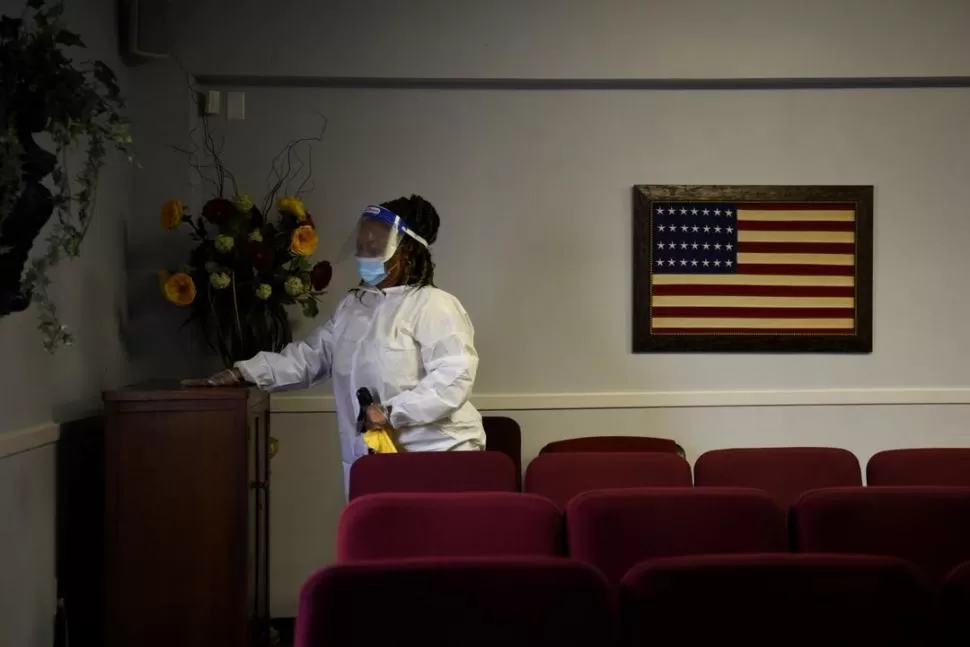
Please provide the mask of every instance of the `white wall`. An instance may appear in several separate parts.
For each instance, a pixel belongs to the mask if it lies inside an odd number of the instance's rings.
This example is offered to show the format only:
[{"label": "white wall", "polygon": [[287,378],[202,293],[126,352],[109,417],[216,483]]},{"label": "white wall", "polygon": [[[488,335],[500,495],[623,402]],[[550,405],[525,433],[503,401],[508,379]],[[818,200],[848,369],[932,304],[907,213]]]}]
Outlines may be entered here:
[{"label": "white wall", "polygon": [[[247,121],[225,122],[226,156],[243,186],[264,187],[266,163],[286,140],[318,128],[317,110],[330,118],[329,132],[316,154],[317,188],[307,201],[324,236],[320,256],[334,258],[362,204],[416,191],[433,200],[443,218],[436,254],[439,285],[458,294],[475,322],[482,363],[476,388],[479,394],[510,394],[771,389],[961,387],[970,385],[970,367],[959,358],[970,354],[970,339],[964,333],[970,306],[960,295],[968,268],[962,256],[970,236],[970,220],[963,193],[970,162],[970,129],[963,127],[970,112],[970,90],[796,91],[492,91],[249,90]],[[632,186],[639,183],[736,184],[875,184],[875,342],[873,355],[633,355],[632,347]],[[335,283],[334,298],[353,284],[349,265]]]},{"label": "white wall", "polygon": [[[550,440],[588,434],[653,434],[676,438],[694,458],[707,449],[730,446],[822,444],[848,447],[863,461],[882,447],[970,444],[963,433],[970,393],[963,324],[970,312],[962,295],[969,222],[962,192],[970,165],[966,116],[970,111],[969,90],[698,92],[301,90],[247,88],[247,122],[224,125],[230,162],[249,192],[260,192],[271,155],[287,140],[313,131],[316,110],[330,117],[330,129],[317,154],[317,188],[307,200],[324,235],[319,257],[333,257],[361,204],[416,190],[433,200],[444,217],[438,250],[441,286],[458,293],[475,319],[482,362],[476,402],[523,423],[525,461]],[[579,79],[712,79],[966,75],[970,70],[970,5],[959,0],[822,0],[484,1],[302,0],[267,5],[256,0],[182,1],[177,52],[187,71],[215,76]],[[875,351],[871,356],[631,355],[631,186],[638,183],[855,183],[876,185]],[[272,607],[275,615],[293,615],[298,587],[308,572],[332,558],[334,525],[342,503],[332,402],[324,390],[274,400],[273,434],[282,441],[273,465]],[[182,258],[180,243],[157,229],[157,205],[171,195],[205,195],[186,183],[186,164],[164,147],[184,137],[191,123],[180,70],[170,62],[137,73],[136,115],[145,126],[145,174],[138,180],[129,265],[133,294],[148,294],[158,264]],[[201,371],[190,342],[174,331],[179,318],[155,299],[132,303],[133,358],[140,375]],[[351,268],[339,268],[330,305],[352,278]]]},{"label": "white wall", "polygon": [[30,647],[50,647],[53,642],[54,616],[56,608],[55,551],[55,446],[48,445],[0,459],[0,567],[4,573],[0,585],[0,644]]},{"label": "white wall", "polygon": [[970,27],[970,5],[962,0],[473,0],[291,0],[275,3],[270,10],[262,0],[185,1],[187,11],[182,53],[193,73],[242,75],[569,78],[731,78],[848,77],[968,74],[970,57],[965,35]]},{"label": "white wall", "polygon": [[[126,320],[125,285],[125,219],[130,209],[132,171],[124,160],[114,155],[101,176],[95,219],[78,260],[60,265],[54,275],[53,296],[63,323],[69,325],[78,342],[50,357],[43,348],[34,309],[0,319],[0,354],[5,360],[0,397],[0,568],[0,644],[30,647],[52,645],[55,607],[54,518],[55,451],[52,443],[57,435],[56,421],[68,420],[100,408],[101,390],[118,386],[125,381],[126,356],[121,334]],[[70,28],[80,33],[89,47],[89,56],[103,59],[116,71],[123,86],[127,86],[128,73],[118,60],[113,0],[73,0],[68,2],[66,19]],[[0,13],[20,15],[24,3],[17,0],[0,0]]]}]

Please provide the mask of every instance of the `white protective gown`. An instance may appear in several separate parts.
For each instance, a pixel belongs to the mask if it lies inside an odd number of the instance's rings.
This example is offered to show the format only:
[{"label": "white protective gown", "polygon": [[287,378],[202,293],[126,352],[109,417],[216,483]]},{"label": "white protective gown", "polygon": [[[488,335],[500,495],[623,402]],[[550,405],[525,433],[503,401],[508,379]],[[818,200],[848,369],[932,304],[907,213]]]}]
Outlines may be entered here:
[{"label": "white protective gown", "polygon": [[331,378],[336,403],[346,493],[349,488],[349,470],[354,461],[368,452],[357,429],[358,406],[356,393],[359,388],[368,387],[376,400],[390,408],[395,441],[401,451],[482,450],[486,441],[480,413],[468,402],[478,367],[472,323],[458,299],[438,288],[401,286],[380,290],[369,288],[345,297],[328,323],[314,330],[305,340],[288,344],[279,354],[264,352],[236,365],[246,379],[268,392],[310,388]]}]

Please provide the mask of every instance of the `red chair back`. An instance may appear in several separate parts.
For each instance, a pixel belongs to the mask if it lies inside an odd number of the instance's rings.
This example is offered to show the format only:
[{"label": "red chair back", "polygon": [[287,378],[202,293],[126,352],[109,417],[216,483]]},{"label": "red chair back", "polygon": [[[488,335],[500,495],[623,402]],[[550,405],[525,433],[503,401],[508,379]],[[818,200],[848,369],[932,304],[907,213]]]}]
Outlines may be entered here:
[{"label": "red chair back", "polygon": [[685,456],[683,448],[674,441],[669,439],[638,436],[593,436],[561,440],[549,443],[540,450],[540,454],[558,452],[669,452]]},{"label": "red chair back", "polygon": [[965,561],[970,561],[970,488],[940,487],[886,487],[834,488],[814,491],[803,496],[792,509],[793,530],[797,547],[802,552],[816,552],[882,555],[901,558],[921,568],[933,581],[940,582],[951,569]]},{"label": "red chair back", "polygon": [[593,491],[577,496],[568,504],[566,515],[569,551],[572,557],[601,569],[611,583],[617,584],[630,567],[646,559],[700,554],[786,552],[788,548],[785,514],[769,496],[757,490],[734,488],[678,488],[670,487]]},{"label": "red chair back", "polygon": [[929,615],[930,595],[923,577],[911,566],[899,559],[865,556],[772,554],[756,555],[700,556],[651,560],[633,568],[621,581],[621,610],[627,645],[743,645],[747,647],[815,647],[827,645],[923,646],[931,628]]},{"label": "red chair back", "polygon": [[702,454],[695,463],[694,472],[695,485],[702,486],[752,487],[766,491],[783,507],[788,507],[804,492],[817,488],[862,485],[861,468],[855,455],[845,449],[822,447],[778,447],[774,448],[745,448],[714,450]]},{"label": "red chair back", "polygon": [[494,416],[484,416],[483,423],[486,435],[486,450],[499,452],[508,456],[515,466],[517,479],[517,489],[521,489],[521,474],[522,470],[521,451],[521,429],[516,420],[510,418]]},{"label": "red chair back", "polygon": [[437,492],[492,491],[517,492],[519,488],[516,468],[512,460],[503,453],[486,451],[457,451],[453,452],[424,452],[368,455],[358,459],[351,468],[349,494],[349,500],[368,494],[394,492]]},{"label": "red chair back", "polygon": [[867,465],[867,485],[874,486],[970,486],[970,448],[919,448],[881,451],[872,456]]},{"label": "red chair back", "polygon": [[556,556],[559,552],[562,515],[551,502],[541,497],[515,493],[464,492],[460,493],[392,493],[371,495],[354,500],[343,510],[338,527],[337,556],[339,561],[433,557],[528,556],[535,557]]},{"label": "red chair back", "polygon": [[528,466],[525,481],[525,491],[547,497],[563,509],[573,497],[584,492],[600,489],[657,486],[691,486],[691,473],[689,464],[677,454],[648,452],[607,453],[603,452],[575,453],[560,453],[540,454]]},{"label": "red chair back", "polygon": [[601,573],[585,565],[563,559],[501,559],[419,560],[341,564],[325,568],[309,578],[301,590],[296,629],[296,647],[421,645],[425,647],[496,647],[588,647],[592,645],[611,647],[615,644],[615,624],[608,586]]}]

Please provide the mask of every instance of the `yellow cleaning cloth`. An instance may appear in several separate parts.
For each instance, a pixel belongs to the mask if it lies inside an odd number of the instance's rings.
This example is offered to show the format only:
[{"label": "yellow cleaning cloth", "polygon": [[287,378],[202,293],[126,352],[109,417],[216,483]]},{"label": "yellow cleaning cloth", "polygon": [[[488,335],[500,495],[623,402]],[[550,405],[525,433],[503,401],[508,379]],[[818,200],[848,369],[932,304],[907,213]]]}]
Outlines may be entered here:
[{"label": "yellow cleaning cloth", "polygon": [[363,432],[363,439],[366,445],[376,453],[397,453],[397,450],[392,440],[390,435],[386,429],[374,429]]}]

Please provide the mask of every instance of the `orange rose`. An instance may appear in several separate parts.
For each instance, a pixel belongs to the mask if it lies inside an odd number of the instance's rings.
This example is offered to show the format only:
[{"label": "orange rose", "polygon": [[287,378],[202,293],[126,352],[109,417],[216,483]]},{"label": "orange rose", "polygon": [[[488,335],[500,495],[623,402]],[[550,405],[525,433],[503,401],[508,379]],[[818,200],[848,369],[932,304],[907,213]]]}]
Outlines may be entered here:
[{"label": "orange rose", "polygon": [[307,225],[303,225],[294,230],[291,237],[290,251],[294,254],[300,256],[309,256],[313,254],[316,249],[318,242],[318,237],[313,227]]},{"label": "orange rose", "polygon": [[173,304],[183,306],[191,304],[196,299],[196,287],[192,278],[188,274],[182,273],[177,273],[168,277],[163,284],[163,291],[167,300]]}]

